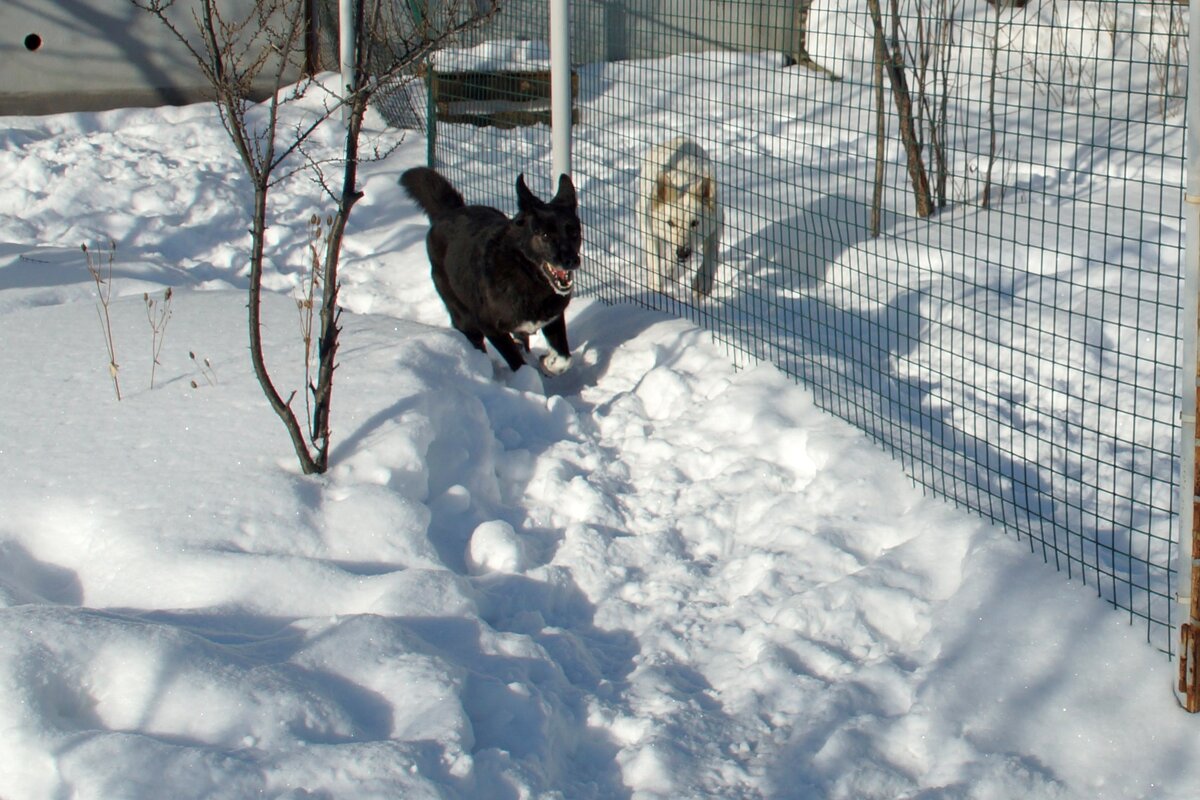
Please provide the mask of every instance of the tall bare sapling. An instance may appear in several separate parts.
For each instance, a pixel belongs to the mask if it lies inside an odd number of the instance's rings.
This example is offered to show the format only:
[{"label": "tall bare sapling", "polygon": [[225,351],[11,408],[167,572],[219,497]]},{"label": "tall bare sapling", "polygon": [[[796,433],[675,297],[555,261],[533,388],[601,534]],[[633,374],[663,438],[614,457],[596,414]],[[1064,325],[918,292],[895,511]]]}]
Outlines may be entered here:
[{"label": "tall bare sapling", "polygon": [[[322,473],[328,468],[331,436],[330,415],[339,336],[338,273],[342,243],[350,213],[362,195],[357,185],[363,121],[372,94],[393,79],[409,73],[430,51],[463,30],[483,21],[488,16],[454,0],[435,6],[396,3],[391,0],[354,0],[355,56],[349,84],[325,96],[324,112],[290,125],[281,121],[284,110],[310,92],[325,91],[319,82],[308,79],[292,84],[295,65],[306,62],[308,3],[294,0],[258,0],[247,14],[232,19],[217,0],[190,0],[190,16],[172,0],[129,0],[156,17],[191,54],[208,86],[249,183],[251,194],[248,309],[251,362],[269,404],[286,427],[304,473]],[[262,341],[262,277],[268,263],[266,232],[272,189],[299,169],[310,169],[326,201],[333,204],[321,267],[319,325],[316,337],[316,379],[305,386],[307,425],[302,425],[292,406],[296,391],[283,398],[268,371]],[[345,126],[340,158],[322,158],[313,142],[315,132],[328,123]],[[269,94],[260,105],[253,96],[265,88]],[[387,155],[375,149],[367,157]]]},{"label": "tall bare sapling", "polygon": [[885,32],[883,16],[879,0],[867,0],[867,7],[873,29],[875,57],[882,65],[887,78],[898,120],[901,143],[905,152],[906,163],[918,215],[924,217],[931,216],[934,210],[928,176],[923,160],[910,89],[907,82],[905,61],[900,42],[900,12],[898,0],[893,0],[889,3],[890,31]]}]

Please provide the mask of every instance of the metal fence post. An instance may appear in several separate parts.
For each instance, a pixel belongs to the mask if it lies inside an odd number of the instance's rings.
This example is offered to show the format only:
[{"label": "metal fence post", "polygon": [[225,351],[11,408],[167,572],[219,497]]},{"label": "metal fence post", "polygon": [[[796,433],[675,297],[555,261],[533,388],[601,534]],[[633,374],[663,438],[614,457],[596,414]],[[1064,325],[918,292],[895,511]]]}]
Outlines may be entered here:
[{"label": "metal fence post", "polygon": [[1196,482],[1197,451],[1200,447],[1195,433],[1198,396],[1197,367],[1198,292],[1200,288],[1200,58],[1200,19],[1199,4],[1192,4],[1189,10],[1189,54],[1187,104],[1185,209],[1186,239],[1182,265],[1183,273],[1180,322],[1182,373],[1179,509],[1180,519],[1176,559],[1180,619],[1178,697],[1184,708],[1191,713],[1200,712],[1200,489]]},{"label": "metal fence post", "polygon": [[438,123],[437,100],[437,75],[432,60],[428,59],[425,63],[423,70],[424,76],[426,103],[426,156],[427,166],[431,168],[437,167],[437,127]]},{"label": "metal fence post", "polygon": [[551,87],[551,130],[552,184],[556,183],[559,175],[571,173],[571,134],[572,96],[570,50],[569,0],[549,0]]},{"label": "metal fence post", "polygon": [[340,96],[343,102],[342,113],[342,120],[347,119],[349,114],[349,97],[354,88],[355,40],[355,25],[354,0],[339,0],[339,65],[341,77]]}]

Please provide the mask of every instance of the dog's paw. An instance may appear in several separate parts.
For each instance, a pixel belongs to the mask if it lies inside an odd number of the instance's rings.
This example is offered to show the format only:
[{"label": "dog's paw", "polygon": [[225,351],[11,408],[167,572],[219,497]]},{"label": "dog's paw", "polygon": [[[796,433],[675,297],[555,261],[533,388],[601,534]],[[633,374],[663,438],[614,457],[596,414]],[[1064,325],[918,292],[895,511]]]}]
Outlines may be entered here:
[{"label": "dog's paw", "polygon": [[570,367],[572,360],[570,356],[565,356],[552,352],[541,357],[540,362],[543,370],[547,375],[556,376],[563,374]]}]

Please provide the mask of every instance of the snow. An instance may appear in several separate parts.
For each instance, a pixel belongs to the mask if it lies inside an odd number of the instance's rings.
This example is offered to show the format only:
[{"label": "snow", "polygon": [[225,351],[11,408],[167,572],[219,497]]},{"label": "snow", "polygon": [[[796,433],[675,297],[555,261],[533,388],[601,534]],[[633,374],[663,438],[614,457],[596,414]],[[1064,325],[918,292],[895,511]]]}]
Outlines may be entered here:
[{"label": "snow", "polygon": [[[430,281],[422,243],[428,223],[395,183],[402,170],[424,162],[425,141],[411,133],[386,160],[365,166],[344,263],[344,333],[334,397],[333,467],[322,477],[301,476],[283,429],[265,403],[246,356],[245,186],[214,109],[203,106],[8,119],[0,137],[0,369],[0,734],[0,798],[179,798],[1187,798],[1200,780],[1200,736],[1171,693],[1175,667],[1090,588],[1069,582],[999,530],[920,492],[863,433],[817,409],[809,392],[766,363],[737,370],[707,332],[659,313],[578,297],[568,312],[575,362],[562,377],[510,371],[450,329]],[[265,349],[280,386],[303,385],[295,293],[303,277],[307,219],[321,209],[312,186],[299,176],[277,192],[271,239],[280,255],[267,276]],[[100,248],[115,239],[112,317],[123,400],[114,398],[93,284],[78,245]],[[174,290],[154,385],[145,293],[157,298]]]}]

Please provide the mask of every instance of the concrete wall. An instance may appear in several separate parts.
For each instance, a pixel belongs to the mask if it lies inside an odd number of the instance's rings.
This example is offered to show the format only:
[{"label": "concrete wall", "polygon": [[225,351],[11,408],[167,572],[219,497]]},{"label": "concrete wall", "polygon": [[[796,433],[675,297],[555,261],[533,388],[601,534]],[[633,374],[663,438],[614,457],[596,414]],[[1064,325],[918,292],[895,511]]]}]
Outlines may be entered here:
[{"label": "concrete wall", "polygon": [[[0,114],[32,114],[194,102],[205,99],[205,84],[187,50],[154,17],[125,0],[1,0],[0,5]],[[689,51],[712,49],[791,51],[795,44],[794,11],[803,0],[572,0],[572,61],[579,63],[658,57]],[[469,41],[520,37],[546,41],[548,0],[505,0],[501,16],[488,30],[468,33]],[[191,13],[198,0],[177,0],[172,14],[182,32],[194,31]],[[243,18],[254,5],[254,0],[219,0],[219,7],[228,18]],[[337,0],[320,0],[324,5],[319,16],[330,22]],[[337,39],[332,30],[321,37],[327,44]]]},{"label": "concrete wall", "polygon": [[[791,53],[799,43],[794,17],[804,0],[571,0],[572,60],[576,64],[662,57],[687,52],[718,49]],[[483,35],[471,33],[472,41],[519,37],[545,41],[547,26],[547,0],[505,0],[501,14]]]},{"label": "concrete wall", "polygon": [[[0,4],[0,114],[33,114],[192,102],[204,99],[205,83],[191,55],[156,18],[125,0],[6,0]],[[172,15],[181,30],[190,33],[195,28],[191,15],[196,0],[178,0]],[[219,8],[230,18],[242,18],[254,5],[254,0],[221,0]]]}]

